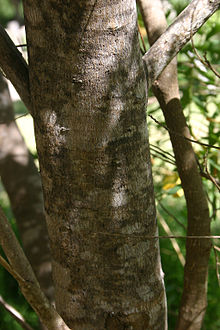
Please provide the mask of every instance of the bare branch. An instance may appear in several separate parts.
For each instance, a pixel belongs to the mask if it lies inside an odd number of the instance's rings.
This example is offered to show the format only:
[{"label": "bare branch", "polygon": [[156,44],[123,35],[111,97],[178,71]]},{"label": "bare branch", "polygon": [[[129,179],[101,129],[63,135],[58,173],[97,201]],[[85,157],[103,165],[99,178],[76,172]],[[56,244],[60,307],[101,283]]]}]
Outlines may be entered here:
[{"label": "bare branch", "polygon": [[220,276],[219,267],[220,265],[218,257],[218,252],[220,252],[220,248],[216,246],[213,246],[214,253],[215,257],[216,267],[216,274],[219,286],[220,288]]},{"label": "bare branch", "polygon": [[[195,155],[190,142],[198,143],[204,146],[204,144],[190,138],[190,133],[181,107],[177,76],[176,60],[174,59],[166,66],[170,60],[181,49],[184,44],[192,35],[207,16],[207,7],[205,11],[201,7],[207,5],[207,1],[201,0],[192,1],[185,11],[179,16],[173,25],[165,31],[166,25],[166,21],[160,0],[139,0],[141,10],[147,31],[150,44],[156,43],[152,46],[153,53],[158,46],[161,47],[160,52],[153,55],[152,62],[149,59],[150,71],[150,77],[153,91],[159,102],[165,118],[166,126],[162,126],[169,131],[176,161],[176,164],[187,203],[187,218],[186,263],[184,269],[184,285],[178,321],[175,329],[200,329],[202,325],[202,321],[204,316],[207,303],[206,294],[208,267],[209,255],[211,246],[211,242],[207,240],[188,239],[194,235],[210,235],[210,218],[205,194],[203,190],[202,181],[198,171]],[[197,305],[195,305],[194,296],[196,295]],[[154,77],[155,72],[155,67],[157,73]],[[191,271],[196,268],[196,272]],[[207,144],[206,147],[212,147]],[[165,66],[165,70],[161,72]],[[161,70],[158,74],[157,70]]]},{"label": "bare branch", "polygon": [[[170,239],[172,245],[177,255],[182,266],[186,265],[185,264],[185,259],[181,251],[179,244],[178,244],[176,239]],[[172,231],[171,232],[170,228],[165,220],[160,213],[158,215],[160,223],[164,230],[169,236],[173,236]]]},{"label": "bare branch", "polygon": [[[10,265],[11,266],[6,268],[11,272],[12,275],[17,274],[15,276],[17,280],[22,292],[27,300],[36,312],[44,325],[49,329],[54,330],[69,330],[69,329],[60,316],[49,302],[43,293],[38,282],[26,257],[10,225],[1,208],[0,209],[0,243],[9,261]],[[4,266],[8,264],[4,259],[1,259],[1,264],[5,264]]]},{"label": "bare branch", "polygon": [[22,55],[12,41],[2,26],[0,24],[0,66],[3,71],[5,75],[11,82],[14,86],[21,98],[24,103],[31,113],[31,101],[29,87],[29,77],[28,66]]},{"label": "bare branch", "polygon": [[23,282],[24,284],[25,281],[17,272],[13,270],[9,263],[0,255],[0,263],[14,278],[15,279],[20,282]]},{"label": "bare branch", "polygon": [[147,68],[149,84],[152,84],[169,63],[177,54],[190,39],[207,20],[218,9],[220,5],[220,0],[192,0],[190,4],[188,5],[168,28],[154,44],[143,57],[143,60]]},{"label": "bare branch", "polygon": [[204,59],[201,57],[196,48],[194,44],[193,37],[191,37],[191,42],[193,50],[199,60],[202,64],[213,72],[216,76],[216,77],[220,78],[220,74],[216,71],[212,65],[211,65],[206,56],[206,53],[204,53]]},{"label": "bare branch", "polygon": [[157,201],[159,205],[162,209],[163,210],[178,223],[186,232],[186,228],[182,223],[182,222],[177,219],[174,214],[171,213],[158,199]]},{"label": "bare branch", "polygon": [[190,142],[195,143],[208,148],[213,148],[219,150],[220,150],[220,147],[214,145],[208,144],[195,140],[194,140],[190,138],[188,138],[180,133],[174,131],[169,128],[165,125],[156,120],[152,115],[148,114],[148,116],[160,126],[167,130],[169,132],[186,140]]},{"label": "bare branch", "polygon": [[23,317],[14,307],[10,305],[0,296],[0,303],[5,310],[20,324],[23,329],[29,330],[33,330],[33,328],[27,323]]}]

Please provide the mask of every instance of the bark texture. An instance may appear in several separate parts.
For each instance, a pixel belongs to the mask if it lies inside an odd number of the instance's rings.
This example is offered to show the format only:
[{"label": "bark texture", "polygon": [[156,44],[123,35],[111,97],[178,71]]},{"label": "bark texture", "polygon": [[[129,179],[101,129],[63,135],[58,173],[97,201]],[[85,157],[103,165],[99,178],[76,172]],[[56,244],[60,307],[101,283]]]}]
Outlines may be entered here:
[{"label": "bark texture", "polygon": [[46,224],[44,210],[42,188],[40,177],[32,156],[28,150],[21,134],[14,120],[13,108],[8,89],[7,84],[0,75],[0,173],[2,182],[8,194],[13,212],[15,216],[24,250],[31,264],[43,290],[50,299],[53,299],[53,290],[51,274],[51,262]]},{"label": "bark texture", "polygon": [[166,305],[159,253],[158,240],[146,240],[142,235],[155,235],[157,231],[145,112],[146,90],[145,75],[139,50],[136,21],[136,5],[134,0],[116,0],[47,1],[25,0],[24,10],[28,44],[30,76],[30,86],[37,143],[44,194],[46,215],[53,257],[53,267],[56,307],[69,326],[74,329],[166,329]]},{"label": "bark texture", "polygon": [[[196,330],[201,328],[207,304],[207,288],[208,266],[211,244],[210,240],[206,239],[188,239],[186,242],[186,264],[184,270],[184,286],[179,316],[176,329],[180,330],[189,329]],[[206,198],[202,183],[201,177],[199,173],[195,156],[191,143],[177,135],[171,133],[170,136],[175,156],[177,167],[179,173],[187,204],[188,220],[187,235],[191,236],[196,235],[210,235],[210,220],[208,207]],[[167,67],[153,84],[153,91],[159,102],[164,115],[167,126],[172,132],[176,132],[189,138],[190,135],[181,105],[180,100],[178,84],[176,59],[174,59]],[[148,38],[151,45],[155,42],[164,31],[167,26],[166,20],[160,0],[138,0],[145,25],[147,29]]]},{"label": "bark texture", "polygon": [[[220,3],[220,0],[192,0],[188,6],[178,17],[172,25],[155,44],[144,56],[143,59],[149,69],[148,77],[150,85],[155,80],[168,64],[190,39],[191,37],[219,7]],[[6,32],[0,24],[0,59],[1,67],[18,92],[21,98],[31,113],[32,107],[30,100],[29,82],[28,71],[28,66]],[[154,61],[156,57],[158,61]]]},{"label": "bark texture", "polygon": [[[215,11],[219,9],[220,4],[220,0],[192,0],[189,5],[185,8],[175,20],[168,28],[166,31],[163,28],[163,33],[159,35],[160,37],[143,57],[144,62],[148,69],[148,78],[149,84],[153,83],[170,62],[190,39],[207,20]],[[161,17],[161,14],[155,14],[157,23]]]}]

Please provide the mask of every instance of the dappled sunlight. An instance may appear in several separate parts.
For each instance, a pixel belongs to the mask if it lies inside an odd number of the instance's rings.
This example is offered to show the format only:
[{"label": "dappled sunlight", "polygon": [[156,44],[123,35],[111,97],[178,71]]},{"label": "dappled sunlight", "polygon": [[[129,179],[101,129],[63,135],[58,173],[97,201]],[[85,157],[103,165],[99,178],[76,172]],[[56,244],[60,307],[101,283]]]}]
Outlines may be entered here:
[{"label": "dappled sunlight", "polygon": [[114,207],[118,207],[123,206],[127,204],[127,197],[125,189],[122,185],[121,187],[121,181],[120,179],[116,179],[113,185],[112,202],[112,206]]}]

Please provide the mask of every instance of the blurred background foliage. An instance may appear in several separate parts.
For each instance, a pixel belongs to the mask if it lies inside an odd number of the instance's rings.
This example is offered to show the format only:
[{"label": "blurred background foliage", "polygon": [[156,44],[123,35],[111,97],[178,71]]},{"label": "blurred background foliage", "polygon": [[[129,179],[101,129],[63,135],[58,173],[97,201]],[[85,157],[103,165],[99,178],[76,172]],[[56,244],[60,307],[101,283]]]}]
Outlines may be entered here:
[{"label": "blurred background foliage", "polygon": [[[202,64],[195,53],[192,43],[188,43],[178,55],[178,75],[182,106],[193,138],[202,142],[219,146],[220,134],[220,85],[219,80],[213,72]],[[148,122],[153,172],[158,215],[158,220],[160,235],[186,235],[187,211],[180,180],[177,171],[168,132],[148,116]],[[181,262],[185,254],[185,239],[178,239],[174,242],[168,239],[160,239],[161,254],[168,301],[169,330],[174,328],[181,296],[183,281],[183,266]],[[206,56],[208,60],[215,69],[219,71],[220,59],[219,45],[220,35],[220,13],[218,10],[198,32],[194,37],[194,45],[201,57]],[[35,329],[39,329],[37,317],[25,300],[20,292],[16,281],[0,266],[0,295],[20,312],[28,323]],[[215,330],[220,329],[220,317],[219,312],[220,290],[217,277],[214,252],[212,251],[210,260],[208,292],[208,305],[203,327],[203,330]],[[219,150],[212,148],[208,149],[194,143],[194,148],[199,162],[204,171],[206,163],[209,172],[215,179],[220,180]],[[219,220],[220,210],[219,192],[212,182],[204,178],[204,186],[209,202],[210,212],[212,219],[212,235],[220,235],[220,224]],[[19,0],[1,0],[0,13],[0,23],[5,27],[10,20],[16,20],[22,23],[22,7]],[[32,118],[28,115],[17,120],[18,124],[31,151],[37,163],[37,157],[33,132]],[[169,25],[190,1],[164,0],[163,3]],[[0,329],[10,330],[14,329],[18,330],[23,329],[0,304]],[[165,123],[158,103],[150,90],[147,114],[152,115],[161,125]],[[0,203],[9,219],[16,233],[17,233],[16,225],[7,196],[2,186],[0,186]],[[17,117],[28,112],[21,101],[16,101],[14,105],[15,113]],[[147,35],[139,13],[138,18],[141,33],[148,49]],[[213,240],[213,245],[220,246],[219,240]]]}]

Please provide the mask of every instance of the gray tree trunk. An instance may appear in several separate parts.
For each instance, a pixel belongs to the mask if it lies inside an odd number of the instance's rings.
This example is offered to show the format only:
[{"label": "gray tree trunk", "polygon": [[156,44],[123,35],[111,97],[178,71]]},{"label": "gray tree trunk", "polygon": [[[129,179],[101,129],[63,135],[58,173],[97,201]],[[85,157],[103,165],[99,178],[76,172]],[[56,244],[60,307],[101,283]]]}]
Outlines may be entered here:
[{"label": "gray tree trunk", "polygon": [[134,0],[116,0],[47,1],[25,0],[24,7],[29,57],[30,83],[31,100],[44,193],[46,216],[53,258],[53,267],[56,307],[70,328],[79,329],[120,329],[124,328],[145,329],[166,329],[166,302],[157,240],[144,238],[144,235],[156,235],[157,229],[145,113],[146,91],[146,82],[139,47],[136,22],[136,5]]}]

